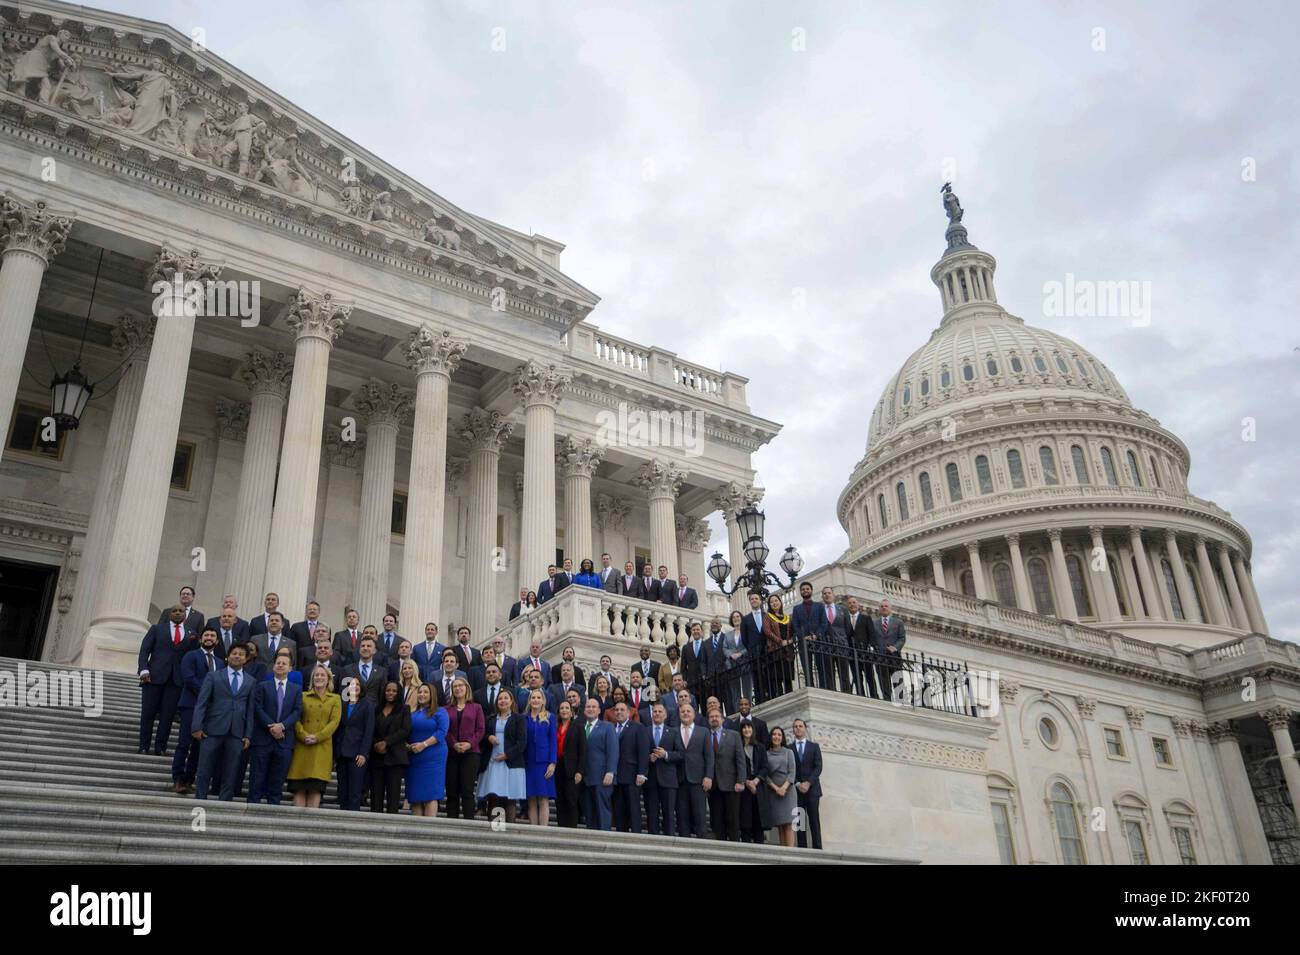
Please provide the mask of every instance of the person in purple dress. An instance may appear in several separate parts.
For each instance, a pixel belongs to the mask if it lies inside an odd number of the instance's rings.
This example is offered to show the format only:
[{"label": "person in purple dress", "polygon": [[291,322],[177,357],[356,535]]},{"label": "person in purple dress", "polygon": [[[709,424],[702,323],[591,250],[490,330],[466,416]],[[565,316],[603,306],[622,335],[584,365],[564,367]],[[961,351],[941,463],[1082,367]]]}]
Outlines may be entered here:
[{"label": "person in purple dress", "polygon": [[550,800],[556,796],[554,777],[557,759],[557,735],[556,720],[547,712],[545,696],[540,689],[533,689],[529,697],[526,717],[527,733],[527,745],[525,753],[526,787],[529,820],[531,824],[543,826],[548,825]]}]

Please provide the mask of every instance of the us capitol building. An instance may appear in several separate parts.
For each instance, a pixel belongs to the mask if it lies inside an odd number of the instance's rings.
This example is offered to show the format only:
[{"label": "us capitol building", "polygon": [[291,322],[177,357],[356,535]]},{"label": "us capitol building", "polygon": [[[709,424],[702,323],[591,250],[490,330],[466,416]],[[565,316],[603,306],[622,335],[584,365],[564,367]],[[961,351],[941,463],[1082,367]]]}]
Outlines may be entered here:
[{"label": "us capitol building", "polygon": [[[0,4],[4,44],[0,98],[0,412],[9,425],[0,463],[0,655],[131,671],[142,631],[187,583],[207,616],[232,592],[247,619],[271,590],[294,620],[311,597],[334,629],[355,606],[366,623],[397,610],[405,634],[468,622],[479,645],[498,627],[516,655],[539,638],[549,659],[571,643],[586,666],[608,652],[624,669],[647,640],[659,650],[681,623],[740,604],[704,587],[710,515],[726,521],[732,568],[746,565],[735,513],[760,499],[750,456],[781,430],[749,409],[746,378],[603,332],[588,319],[599,299],[561,270],[562,244],[463,211],[167,26],[56,2]],[[1292,737],[1300,704],[1300,653],[1271,637],[1250,574],[1251,539],[1227,512],[1188,492],[1188,448],[1131,401],[1105,365],[1077,344],[1008,314],[994,295],[995,259],[969,242],[957,198],[946,191],[947,247],[930,274],[943,303],[939,326],[892,380],[872,410],[867,450],[836,505],[850,544],[841,558],[804,576],[874,608],[886,597],[908,625],[908,650],[960,664],[971,675],[958,707],[903,706],[805,687],[759,708],[771,722],[804,717],[826,753],[822,814],[827,846],[919,861],[1034,863],[1268,863],[1300,860],[1300,777]],[[602,553],[687,573],[702,596],[696,613],[573,587],[537,613],[506,621],[520,587],[536,588],[550,562]],[[159,286],[180,280],[200,289],[255,290],[255,315],[158,314]],[[606,440],[602,427],[628,410],[680,423],[673,441]],[[42,432],[53,402],[61,416],[56,437]]]}]

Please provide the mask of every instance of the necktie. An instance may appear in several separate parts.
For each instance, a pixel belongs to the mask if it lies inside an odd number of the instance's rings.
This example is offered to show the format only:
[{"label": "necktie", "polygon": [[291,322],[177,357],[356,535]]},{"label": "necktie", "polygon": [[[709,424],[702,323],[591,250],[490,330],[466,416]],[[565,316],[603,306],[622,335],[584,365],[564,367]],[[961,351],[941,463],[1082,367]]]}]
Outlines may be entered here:
[{"label": "necktie", "polygon": [[448,698],[450,698],[450,687],[452,682],[451,678],[446,678],[444,681],[444,695]]},{"label": "necktie", "polygon": [[350,630],[350,635],[351,643],[354,650],[357,644],[356,630]]},{"label": "necktie", "polygon": [[679,588],[679,600],[684,600],[685,588]]},{"label": "necktie", "polygon": [[828,605],[828,618],[829,622],[833,624],[835,618],[835,614],[834,605]]},{"label": "necktie", "polygon": [[491,705],[495,708],[495,702],[497,695],[497,687],[493,686],[491,689],[490,700]]},{"label": "necktie", "polygon": [[207,667],[209,672],[215,672],[215,662],[212,652],[206,652],[207,662]]},{"label": "necktie", "polygon": [[236,670],[232,672],[231,683],[232,695],[237,695],[240,683],[240,671]]},{"label": "necktie", "polygon": [[616,724],[616,735],[620,736],[624,726],[623,722]]},{"label": "necktie", "polygon": [[681,731],[682,740],[684,745],[689,746],[690,732],[687,726],[683,725]]},{"label": "necktie", "polygon": [[368,682],[370,677],[370,668],[369,664],[362,664],[361,669],[361,673],[364,681]]},{"label": "necktie", "polygon": [[716,755],[718,751],[720,740],[720,732],[715,731],[713,739],[713,750]]},{"label": "necktie", "polygon": [[657,749],[660,746],[662,737],[662,725],[657,724],[655,727],[655,743]]},{"label": "necktie", "polygon": [[883,630],[887,632],[889,625],[889,621],[887,616],[883,621]]},{"label": "necktie", "polygon": [[585,724],[585,733],[586,737],[589,737],[591,733],[594,726],[594,722],[589,722]]},{"label": "necktie", "polygon": [[798,751],[799,759],[802,760],[804,755],[804,742],[800,741],[797,747]]},{"label": "necktie", "polygon": [[640,693],[639,690],[634,690],[634,710],[639,708]]},{"label": "necktie", "polygon": [[224,647],[228,651],[231,644],[231,635],[229,630],[223,630],[222,634]]},{"label": "necktie", "polygon": [[177,646],[181,641],[181,629],[179,624],[174,624],[173,646]]},{"label": "necktie", "polygon": [[314,631],[317,621],[308,621],[309,633],[314,633]]},{"label": "necktie", "polygon": [[280,720],[283,710],[285,691],[285,684],[281,681],[277,681],[277,723]]}]

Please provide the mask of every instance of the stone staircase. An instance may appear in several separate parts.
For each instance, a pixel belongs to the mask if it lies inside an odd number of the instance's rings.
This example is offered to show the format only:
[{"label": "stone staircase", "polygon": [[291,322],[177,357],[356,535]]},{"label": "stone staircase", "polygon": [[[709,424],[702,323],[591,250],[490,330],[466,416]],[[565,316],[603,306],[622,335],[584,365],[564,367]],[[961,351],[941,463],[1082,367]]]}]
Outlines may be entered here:
[{"label": "stone staircase", "polygon": [[[79,708],[17,707],[7,698],[0,707],[0,863],[396,863],[611,863],[861,864],[905,861],[838,853],[671,838],[512,824],[498,831],[484,819],[461,820],[340,811],[332,802],[332,785],[321,810],[196,800],[171,793],[170,757],[137,754],[140,689],[131,674],[103,673],[103,714],[89,719]],[[27,674],[79,671],[24,660]],[[0,658],[0,673],[15,683],[20,661]]]}]

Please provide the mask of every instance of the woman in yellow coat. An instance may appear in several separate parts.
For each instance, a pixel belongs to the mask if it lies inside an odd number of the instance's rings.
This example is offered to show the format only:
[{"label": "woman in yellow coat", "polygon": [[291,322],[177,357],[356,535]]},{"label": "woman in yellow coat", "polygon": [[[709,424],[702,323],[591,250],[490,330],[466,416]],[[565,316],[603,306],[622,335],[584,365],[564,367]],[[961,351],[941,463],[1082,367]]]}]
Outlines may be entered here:
[{"label": "woman in yellow coat", "polygon": [[288,774],[288,785],[292,792],[295,806],[317,808],[328,785],[333,767],[332,736],[338,727],[341,719],[341,701],[339,695],[333,693],[333,678],[327,668],[318,667],[311,672],[311,688],[303,694],[303,711],[301,719],[295,724],[296,741]]}]

